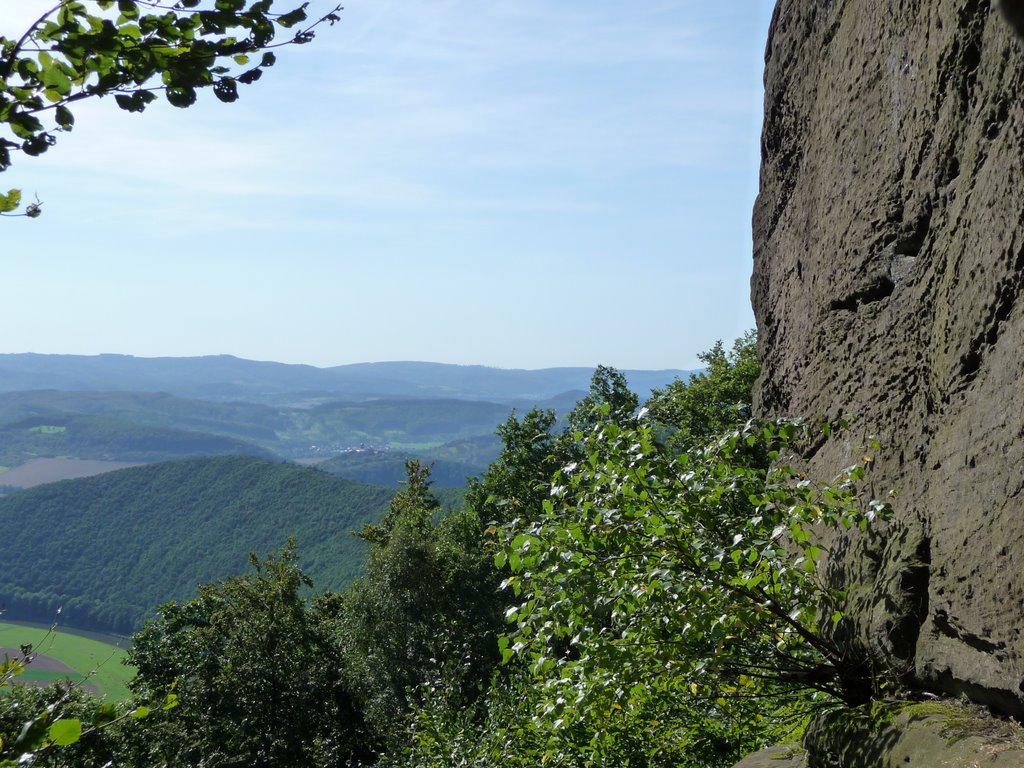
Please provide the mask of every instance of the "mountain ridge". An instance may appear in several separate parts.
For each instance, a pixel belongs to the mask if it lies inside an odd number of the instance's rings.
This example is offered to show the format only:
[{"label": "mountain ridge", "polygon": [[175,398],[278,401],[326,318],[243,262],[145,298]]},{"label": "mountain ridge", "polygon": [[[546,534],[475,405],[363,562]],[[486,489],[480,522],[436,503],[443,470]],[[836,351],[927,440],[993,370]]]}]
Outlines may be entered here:
[{"label": "mountain ridge", "polygon": [[[333,399],[366,399],[380,397],[453,398],[504,402],[551,399],[572,390],[587,390],[594,367],[559,367],[536,369],[519,369],[413,361],[358,363],[322,368],[310,365],[249,360],[230,355],[182,357],[141,357],[120,354],[74,355],[31,353],[0,353],[0,392],[52,389],[64,391],[137,391],[160,392],[185,397],[223,401],[236,400],[281,405],[307,401],[313,404]],[[681,369],[641,370],[623,370],[632,388],[645,398],[650,389],[665,386],[677,377],[687,377],[694,371]]]}]

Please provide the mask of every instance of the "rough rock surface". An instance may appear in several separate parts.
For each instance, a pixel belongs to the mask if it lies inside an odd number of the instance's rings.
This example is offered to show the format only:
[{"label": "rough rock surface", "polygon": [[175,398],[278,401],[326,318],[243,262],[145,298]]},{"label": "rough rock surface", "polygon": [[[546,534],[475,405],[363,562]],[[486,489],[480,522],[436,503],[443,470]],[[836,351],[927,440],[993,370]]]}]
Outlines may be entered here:
[{"label": "rough rock surface", "polygon": [[984,709],[955,702],[931,702],[881,701],[862,707],[829,711],[814,718],[804,734],[802,746],[784,745],[770,748],[746,757],[734,768],[934,768],[938,766],[951,768],[1024,768],[1024,730],[1015,722],[993,718]]},{"label": "rough rock surface", "polygon": [[872,707],[837,711],[816,718],[805,733],[804,742],[807,768],[933,768],[937,766],[948,768],[1024,768],[1024,746],[1021,729],[1016,724],[991,718],[986,712],[951,704],[926,704],[913,705],[877,703]]},{"label": "rough rock surface", "polygon": [[[876,435],[884,445],[873,474],[876,494],[897,488],[896,519],[887,532],[852,543],[842,560],[856,606],[851,641],[869,650],[876,666],[898,671],[925,688],[963,694],[1020,716],[1024,709],[1024,324],[1024,42],[988,0],[779,0],[767,45],[761,187],[755,208],[752,292],[764,367],[756,404],[763,414],[816,417],[857,416],[859,436]],[[817,472],[829,475],[847,464],[857,439],[825,444],[810,459]]]},{"label": "rough rock surface", "polygon": [[794,745],[786,745],[768,748],[748,756],[738,763],[734,768],[807,768],[806,752]]}]

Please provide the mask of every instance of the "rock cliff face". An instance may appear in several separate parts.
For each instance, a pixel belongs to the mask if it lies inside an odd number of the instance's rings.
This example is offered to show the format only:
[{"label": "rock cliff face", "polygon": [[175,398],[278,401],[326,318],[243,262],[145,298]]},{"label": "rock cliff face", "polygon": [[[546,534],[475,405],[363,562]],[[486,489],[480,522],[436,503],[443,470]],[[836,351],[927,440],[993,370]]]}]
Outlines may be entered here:
[{"label": "rock cliff face", "polygon": [[[873,477],[876,494],[898,488],[897,519],[887,532],[851,543],[842,561],[856,607],[851,641],[868,650],[875,664],[901,672],[923,687],[971,697],[1017,715],[1024,713],[1024,196],[1024,41],[987,0],[779,0],[767,45],[761,187],[755,208],[753,298],[765,371],[756,398],[762,414],[816,417],[856,416],[858,433],[876,435],[884,445]],[[857,441],[827,444],[810,459],[818,472],[828,475],[845,464]]]}]

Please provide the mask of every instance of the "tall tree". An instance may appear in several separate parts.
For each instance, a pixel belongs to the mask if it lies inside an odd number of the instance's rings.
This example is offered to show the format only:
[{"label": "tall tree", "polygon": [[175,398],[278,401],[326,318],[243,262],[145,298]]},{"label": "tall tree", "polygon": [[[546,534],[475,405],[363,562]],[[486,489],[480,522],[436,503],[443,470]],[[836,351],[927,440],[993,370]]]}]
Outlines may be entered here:
[{"label": "tall tree", "polygon": [[[632,419],[639,405],[639,398],[630,389],[625,375],[613,367],[598,365],[591,377],[590,389],[588,395],[578,402],[568,416],[566,432],[570,438],[578,433],[587,434],[600,422],[609,418],[618,423],[624,425]],[[599,413],[605,409],[608,413]]]},{"label": "tall tree", "polygon": [[261,560],[251,555],[251,573],[200,587],[194,600],[161,606],[157,617],[135,635],[128,660],[139,669],[132,689],[141,700],[150,700],[175,686],[181,705],[170,717],[160,719],[138,733],[130,747],[132,764],[156,764],[278,766],[340,766],[361,753],[360,721],[341,676],[342,661],[334,637],[333,599],[328,595],[309,605],[299,592],[312,584],[298,566],[293,540],[278,555]]},{"label": "tall tree", "polygon": [[365,578],[353,584],[345,597],[339,623],[349,680],[379,747],[393,753],[405,742],[407,715],[420,700],[424,686],[440,679],[459,703],[472,698],[498,660],[496,636],[503,623],[495,594],[498,582],[479,518],[472,510],[454,513],[434,523],[439,504],[429,491],[429,468],[410,460],[406,487],[395,496],[380,525],[366,527],[358,534],[371,543]]},{"label": "tall tree", "polygon": [[678,452],[693,448],[745,421],[751,414],[752,391],[761,370],[757,354],[757,339],[755,331],[750,331],[734,341],[731,350],[726,350],[722,342],[718,340],[711,349],[697,356],[706,366],[704,371],[691,375],[688,381],[678,379],[663,389],[654,390],[646,405],[653,420],[669,430],[668,445]]},{"label": "tall tree", "polygon": [[550,478],[559,467],[562,458],[557,449],[557,438],[553,431],[556,423],[555,411],[533,408],[520,418],[514,413],[496,430],[503,443],[502,452],[481,477],[469,480],[466,496],[467,506],[475,511],[485,523],[494,522],[505,523],[517,517],[536,513],[547,496]]}]

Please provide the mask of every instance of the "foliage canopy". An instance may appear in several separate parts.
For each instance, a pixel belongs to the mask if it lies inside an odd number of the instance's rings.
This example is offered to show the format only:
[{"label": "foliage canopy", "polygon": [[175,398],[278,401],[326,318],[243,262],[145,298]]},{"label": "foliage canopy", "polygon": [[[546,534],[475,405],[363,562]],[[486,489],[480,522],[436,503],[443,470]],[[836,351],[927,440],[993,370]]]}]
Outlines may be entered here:
[{"label": "foliage canopy", "polygon": [[704,371],[691,375],[688,381],[678,379],[661,390],[655,389],[646,405],[653,421],[669,429],[668,443],[676,452],[699,446],[742,423],[751,415],[752,391],[761,370],[757,354],[757,339],[755,331],[750,331],[734,341],[731,349],[727,351],[722,342],[718,340],[712,348],[697,357],[707,366]]},{"label": "foliage canopy", "polygon": [[[888,504],[863,496],[875,443],[830,483],[815,483],[801,472],[800,448],[830,436],[833,426],[744,419],[757,369],[753,335],[747,335],[728,354],[720,343],[704,357],[708,371],[658,393],[643,410],[617,370],[599,367],[591,390],[558,433],[554,413],[535,409],[499,427],[504,449],[485,475],[470,485],[464,510],[446,516],[432,490],[429,467],[407,461],[405,484],[379,520],[357,533],[370,547],[365,573],[344,595],[327,594],[308,604],[299,594],[309,581],[296,565],[294,544],[264,562],[253,558],[251,574],[202,587],[194,601],[166,605],[135,639],[136,693],[155,702],[170,686],[182,710],[120,735],[118,744],[96,743],[136,765],[175,761],[192,764],[325,765],[356,764],[416,768],[572,766],[576,768],[725,768],[747,752],[789,735],[819,706],[862,703],[881,692],[878,673],[839,644],[846,595],[823,574],[829,544],[846,529],[863,530],[889,515]],[[37,731],[44,751],[72,734]]]},{"label": "foliage canopy", "polygon": [[249,574],[202,586],[193,600],[163,605],[157,618],[134,637],[129,659],[139,670],[132,687],[144,700],[174,686],[182,704],[176,715],[157,722],[136,740],[134,764],[243,765],[259,766],[342,765],[357,753],[360,723],[342,679],[339,649],[333,638],[332,597],[328,595],[308,604],[299,591],[313,584],[298,567],[294,539],[278,554],[263,560],[251,555]]}]

